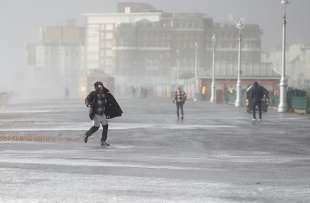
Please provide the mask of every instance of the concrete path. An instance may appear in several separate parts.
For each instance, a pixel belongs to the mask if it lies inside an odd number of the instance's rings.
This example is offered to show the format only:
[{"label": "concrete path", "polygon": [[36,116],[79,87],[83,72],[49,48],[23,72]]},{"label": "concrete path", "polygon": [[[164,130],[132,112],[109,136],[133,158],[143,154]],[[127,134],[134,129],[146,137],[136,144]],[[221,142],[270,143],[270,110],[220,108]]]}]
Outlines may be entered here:
[{"label": "concrete path", "polygon": [[224,105],[214,105],[204,102],[188,102],[185,107],[185,121],[176,121],[174,104],[167,100],[162,99],[128,100],[119,100],[125,113],[123,117],[110,121],[109,141],[112,146],[103,149],[99,146],[100,132],[96,133],[86,145],[82,141],[82,135],[91,125],[85,108],[78,102],[58,102],[11,106],[0,114],[0,202],[27,202],[72,202],[76,203],[95,202],[252,202],[310,202],[310,117],[293,114],[282,114],[271,112],[265,113],[263,122],[252,122],[250,115],[239,109]]}]

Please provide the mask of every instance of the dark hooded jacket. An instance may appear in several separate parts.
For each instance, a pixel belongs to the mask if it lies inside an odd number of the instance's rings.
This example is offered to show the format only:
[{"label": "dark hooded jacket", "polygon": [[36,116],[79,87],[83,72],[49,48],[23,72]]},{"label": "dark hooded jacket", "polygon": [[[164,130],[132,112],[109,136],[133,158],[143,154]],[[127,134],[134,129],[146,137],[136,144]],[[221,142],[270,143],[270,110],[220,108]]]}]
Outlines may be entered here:
[{"label": "dark hooded jacket", "polygon": [[265,97],[263,96],[268,96],[268,92],[265,88],[261,86],[257,83],[253,83],[255,84],[253,85],[251,95],[253,102],[261,102],[261,100]]},{"label": "dark hooded jacket", "polygon": [[[107,101],[105,105],[105,109],[104,112],[106,116],[107,119],[110,119],[121,116],[123,112],[121,108],[113,96],[109,91],[108,89],[104,88],[104,94],[106,95]],[[96,93],[96,91],[93,91],[86,97],[85,102],[86,106],[89,107],[90,107],[89,116],[91,120],[93,120],[95,115]]]}]

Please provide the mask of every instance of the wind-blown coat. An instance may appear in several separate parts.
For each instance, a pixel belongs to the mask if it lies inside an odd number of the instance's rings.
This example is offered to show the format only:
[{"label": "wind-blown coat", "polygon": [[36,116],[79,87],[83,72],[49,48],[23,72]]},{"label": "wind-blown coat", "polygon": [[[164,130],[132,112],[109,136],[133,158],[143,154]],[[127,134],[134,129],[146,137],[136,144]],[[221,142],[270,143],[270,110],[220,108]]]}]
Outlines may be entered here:
[{"label": "wind-blown coat", "polygon": [[[111,119],[116,117],[120,117],[121,116],[123,112],[121,108],[117,102],[112,94],[108,92],[105,92],[106,98],[107,98],[107,102],[105,106],[105,110],[104,112],[106,116],[107,119]],[[95,111],[96,95],[96,91],[93,91],[86,97],[85,102],[86,106],[89,107],[90,107],[89,114],[90,119],[93,120],[95,115]]]}]

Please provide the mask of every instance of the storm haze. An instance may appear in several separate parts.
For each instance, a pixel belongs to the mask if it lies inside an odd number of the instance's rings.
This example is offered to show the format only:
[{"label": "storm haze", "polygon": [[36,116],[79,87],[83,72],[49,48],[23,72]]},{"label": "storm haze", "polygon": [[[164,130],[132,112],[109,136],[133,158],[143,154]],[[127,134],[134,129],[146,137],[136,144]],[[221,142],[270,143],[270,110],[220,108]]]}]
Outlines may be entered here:
[{"label": "storm haze", "polygon": [[[115,12],[118,1],[106,0],[55,0],[51,1],[45,0],[29,0],[25,1],[9,0],[1,0],[1,15],[0,22],[2,26],[2,30],[0,42],[0,48],[1,90],[13,90],[19,87],[15,84],[21,84],[24,72],[27,70],[26,47],[28,43],[36,43],[38,40],[38,30],[40,26],[64,24],[68,19],[75,19],[79,22],[82,22],[81,14],[88,13]],[[184,0],[150,0],[138,1],[130,0],[133,2],[142,2],[149,3],[161,10],[171,12],[195,12],[204,13],[213,18],[218,22],[232,23],[232,18],[242,18],[248,23],[259,24],[263,32],[262,41],[262,51],[280,47],[281,41],[282,24],[281,13],[281,5],[279,0],[196,0],[192,1]],[[309,21],[310,17],[309,9],[310,5],[310,0],[292,0],[288,8],[288,43],[309,43],[310,29]]]},{"label": "storm haze", "polygon": [[174,202],[230,203],[243,202],[310,202],[310,4],[310,0],[0,0],[0,203],[53,203],[57,202],[76,203],[109,202],[117,203]]}]

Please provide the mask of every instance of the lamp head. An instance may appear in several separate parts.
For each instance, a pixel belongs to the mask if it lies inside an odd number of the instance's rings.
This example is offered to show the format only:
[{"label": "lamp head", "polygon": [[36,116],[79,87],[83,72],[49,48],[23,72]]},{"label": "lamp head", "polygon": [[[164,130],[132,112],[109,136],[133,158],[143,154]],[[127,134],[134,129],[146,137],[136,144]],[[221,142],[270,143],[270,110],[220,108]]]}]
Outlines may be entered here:
[{"label": "lamp head", "polygon": [[245,26],[241,19],[237,22],[236,27],[238,28],[236,29],[242,30]]},{"label": "lamp head", "polygon": [[281,4],[284,5],[290,4],[289,3],[289,1],[287,0],[281,0]]},{"label": "lamp head", "polygon": [[213,34],[211,39],[212,39],[213,42],[217,41],[216,40],[216,36],[217,35]]}]

